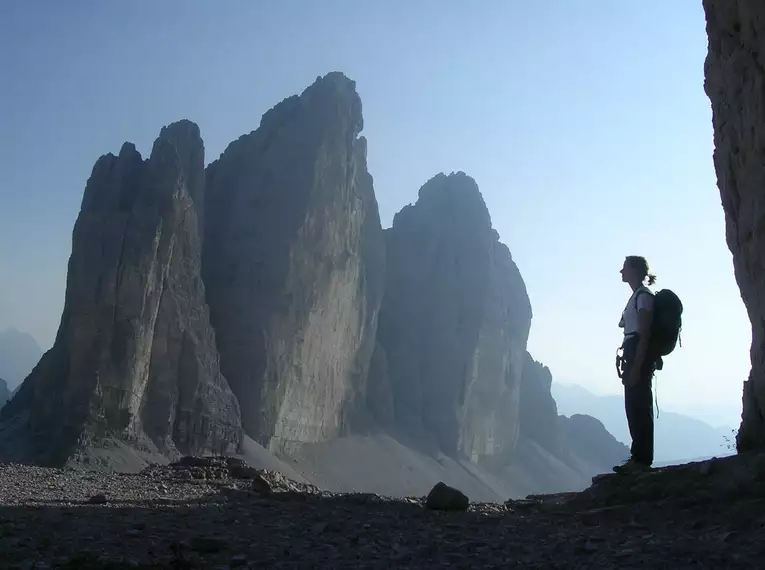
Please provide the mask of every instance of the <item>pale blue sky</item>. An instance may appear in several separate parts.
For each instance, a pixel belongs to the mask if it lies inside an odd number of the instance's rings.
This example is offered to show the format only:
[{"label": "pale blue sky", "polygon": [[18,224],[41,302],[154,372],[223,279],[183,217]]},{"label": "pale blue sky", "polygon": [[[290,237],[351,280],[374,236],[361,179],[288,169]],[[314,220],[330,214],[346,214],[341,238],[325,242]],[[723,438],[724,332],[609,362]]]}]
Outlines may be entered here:
[{"label": "pale blue sky", "polygon": [[678,291],[686,306],[684,346],[669,358],[659,381],[659,406],[737,426],[742,382],[748,374],[750,329],[733,275],[712,161],[711,110],[703,89],[703,64],[706,51],[705,23],[700,0],[477,0],[291,0],[175,0],[67,1],[0,1],[0,255],[0,328],[11,325],[31,333],[46,347],[52,343],[62,308],[71,231],[94,160],[130,139],[145,153],[164,124],[186,117],[201,125],[208,161],[217,157],[228,142],[257,127],[261,115],[280,100],[307,87],[317,76],[339,69],[355,79],[363,101],[370,166],[385,226],[402,206],[416,199],[418,188],[437,171],[465,170],[478,181],[501,237],[508,244],[525,279],[535,313],[529,350],[562,381],[577,382],[599,393],[620,391],[613,369],[614,348],[619,342],[618,318],[629,292],[618,276],[624,254],[645,254],[659,277],[658,285]]}]

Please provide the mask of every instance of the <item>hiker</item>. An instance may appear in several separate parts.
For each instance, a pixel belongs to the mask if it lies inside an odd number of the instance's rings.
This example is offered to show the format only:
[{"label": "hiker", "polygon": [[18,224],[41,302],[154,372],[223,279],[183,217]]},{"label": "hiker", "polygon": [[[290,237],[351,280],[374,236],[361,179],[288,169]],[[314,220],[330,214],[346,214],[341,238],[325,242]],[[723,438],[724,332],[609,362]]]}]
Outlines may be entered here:
[{"label": "hiker", "polygon": [[620,348],[621,354],[617,356],[617,370],[624,386],[625,409],[632,442],[631,456],[624,464],[614,467],[614,471],[621,472],[650,469],[654,456],[654,432],[652,390],[652,380],[660,358],[651,348],[651,330],[654,313],[655,298],[653,293],[648,287],[654,285],[657,277],[650,273],[646,259],[641,256],[627,256],[621,270],[622,281],[630,285],[632,294],[624,309],[619,325],[623,329],[624,339]]}]

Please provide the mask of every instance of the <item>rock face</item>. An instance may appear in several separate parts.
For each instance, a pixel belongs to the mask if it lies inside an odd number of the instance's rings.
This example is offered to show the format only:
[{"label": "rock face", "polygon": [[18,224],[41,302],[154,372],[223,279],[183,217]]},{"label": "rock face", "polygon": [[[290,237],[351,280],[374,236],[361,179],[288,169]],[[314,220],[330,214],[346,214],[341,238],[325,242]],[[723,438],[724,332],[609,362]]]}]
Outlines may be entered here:
[{"label": "rock face", "polygon": [[[506,480],[536,490],[542,473],[550,484],[577,484],[593,474],[588,462],[567,452],[568,435],[590,437],[577,419],[562,424],[550,392],[551,374],[526,352],[532,313],[525,285],[507,247],[500,242],[476,182],[463,173],[435,176],[420,189],[418,201],[398,212],[390,229],[382,232],[372,178],[367,170],[361,104],[353,80],[334,72],[265,113],[258,129],[236,140],[206,170],[199,128],[186,120],[163,129],[147,161],[129,144],[97,161],[87,185],[73,237],[64,311],[55,343],[0,414],[0,459],[59,465],[73,460],[121,468],[127,461],[242,452],[253,460],[280,463],[267,450],[305,460],[313,477],[334,457],[333,469],[372,480],[394,462],[391,473],[421,470],[404,484],[438,473],[438,477],[491,478],[469,492],[501,493]],[[347,465],[364,454],[354,445],[367,436],[363,469]],[[467,508],[467,497],[457,497],[457,508]],[[329,440],[353,434],[335,447]],[[312,452],[330,454],[314,463]]]},{"label": "rock face", "polygon": [[[511,452],[518,436],[518,415],[521,378],[531,318],[531,309],[524,282],[506,246],[501,244],[475,181],[463,173],[435,176],[420,189],[418,201],[396,214],[392,228],[386,230],[387,264],[385,295],[379,318],[378,340],[384,355],[375,358],[386,363],[387,374],[374,377],[379,384],[384,376],[390,386],[396,423],[413,433],[424,434],[434,439],[445,453],[461,453],[472,459]],[[387,389],[376,386],[376,392],[385,393]]]},{"label": "rock face", "polygon": [[469,498],[463,493],[457,489],[449,486],[442,482],[438,482],[430,492],[426,498],[426,507],[433,510],[456,511],[466,511],[469,506]]},{"label": "rock face", "polygon": [[601,422],[594,417],[582,414],[574,414],[569,417],[559,415],[558,424],[561,456],[570,462],[583,461],[590,465],[599,467],[602,472],[610,471],[611,467],[629,458],[630,454],[628,447],[617,440],[609,433]]},{"label": "rock face", "polygon": [[765,4],[759,0],[704,0],[708,39],[708,53],[705,64],[705,90],[712,104],[715,148],[714,160],[722,203],[725,213],[727,242],[733,256],[735,275],[752,324],[751,375],[744,385],[742,421],[737,439],[738,450],[765,449],[765,201],[762,196],[765,185]]},{"label": "rock face", "polygon": [[519,410],[520,436],[532,440],[551,453],[557,455],[563,450],[559,423],[557,406],[551,392],[552,382],[552,375],[548,367],[534,360],[529,353],[526,353],[524,362],[520,392],[520,400],[522,404]]},{"label": "rock face", "polygon": [[[133,145],[125,143],[118,156],[108,155],[99,158],[85,189],[81,211],[74,228],[64,309],[54,346],[43,357],[0,416],[0,455],[13,458],[32,458],[40,463],[61,464],[83,447],[112,436],[146,450],[166,454],[235,451],[241,438],[238,403],[220,372],[214,334],[209,322],[200,270],[201,253],[196,206],[204,192],[204,150],[197,126],[185,120],[162,129],[148,160],[143,160]],[[26,446],[13,445],[20,440],[11,433],[27,439]]]},{"label": "rock face", "polygon": [[264,115],[259,129],[235,141],[207,170],[206,219],[203,267],[208,300],[221,358],[221,366],[241,404],[243,426],[247,434],[273,450],[283,450],[295,443],[322,441],[339,435],[365,403],[367,372],[373,348],[384,273],[384,245],[372,180],[366,168],[366,141],[358,136],[363,127],[361,103],[353,82],[341,74],[332,73],[318,80],[299,96],[289,97]]},{"label": "rock face", "polygon": [[5,380],[0,377],[0,410],[4,406],[6,402],[10,399],[11,393]]}]

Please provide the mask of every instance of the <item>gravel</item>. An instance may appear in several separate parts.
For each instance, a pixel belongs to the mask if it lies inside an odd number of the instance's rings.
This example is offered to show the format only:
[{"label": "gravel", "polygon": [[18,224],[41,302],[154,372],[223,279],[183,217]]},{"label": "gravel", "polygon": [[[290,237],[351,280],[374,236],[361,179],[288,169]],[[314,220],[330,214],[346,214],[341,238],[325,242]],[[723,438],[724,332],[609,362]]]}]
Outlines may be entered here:
[{"label": "gravel", "polygon": [[[150,467],[137,474],[112,474],[11,464],[0,465],[0,568],[94,569],[151,568],[197,569],[208,568],[412,568],[712,568],[757,567],[765,553],[765,485],[757,485],[758,472],[749,478],[753,483],[736,487],[746,492],[714,494],[702,492],[730,479],[725,469],[714,468],[719,477],[709,475],[706,467],[689,471],[663,470],[637,480],[621,474],[599,479],[587,493],[551,495],[503,503],[471,503],[466,513],[428,510],[424,497],[392,498],[369,494],[337,494],[287,479],[277,472],[250,468],[238,460],[185,458],[178,464]],[[695,483],[682,486],[692,492],[658,493],[656,489],[671,488],[684,478]]]}]

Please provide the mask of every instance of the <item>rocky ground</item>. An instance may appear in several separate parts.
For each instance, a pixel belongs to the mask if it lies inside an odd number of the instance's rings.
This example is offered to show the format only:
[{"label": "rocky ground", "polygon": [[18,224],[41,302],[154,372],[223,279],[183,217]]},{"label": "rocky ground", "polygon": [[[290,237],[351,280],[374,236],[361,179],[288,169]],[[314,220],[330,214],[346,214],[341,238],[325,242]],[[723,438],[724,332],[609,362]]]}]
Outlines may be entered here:
[{"label": "rocky ground", "polygon": [[276,472],[257,471],[236,460],[187,459],[171,466],[153,466],[137,474],[109,474],[0,464],[0,568],[112,568],[324,568],[638,568],[707,568],[758,567],[765,553],[765,456],[740,456],[635,475],[612,475],[596,478],[592,487],[583,493],[543,496],[500,504],[471,504],[465,513],[430,509],[425,498],[394,499],[362,494],[348,495],[334,494],[288,480]]}]

